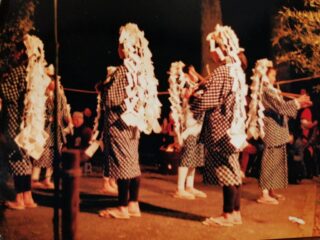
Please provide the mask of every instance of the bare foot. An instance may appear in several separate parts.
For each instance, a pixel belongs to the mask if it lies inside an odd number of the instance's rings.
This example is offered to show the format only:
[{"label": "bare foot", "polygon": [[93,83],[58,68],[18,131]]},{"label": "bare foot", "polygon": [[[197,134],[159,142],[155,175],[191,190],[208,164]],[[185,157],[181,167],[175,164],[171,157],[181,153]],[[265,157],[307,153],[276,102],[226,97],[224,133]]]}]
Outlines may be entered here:
[{"label": "bare foot", "polygon": [[6,201],[5,204],[6,207],[13,210],[24,210],[25,208],[24,202],[23,199],[23,193],[18,193],[16,196],[16,197],[15,201]]},{"label": "bare foot", "polygon": [[38,205],[34,202],[31,191],[25,191],[27,192],[23,192],[23,194],[24,204],[26,208],[36,208],[37,206]]}]

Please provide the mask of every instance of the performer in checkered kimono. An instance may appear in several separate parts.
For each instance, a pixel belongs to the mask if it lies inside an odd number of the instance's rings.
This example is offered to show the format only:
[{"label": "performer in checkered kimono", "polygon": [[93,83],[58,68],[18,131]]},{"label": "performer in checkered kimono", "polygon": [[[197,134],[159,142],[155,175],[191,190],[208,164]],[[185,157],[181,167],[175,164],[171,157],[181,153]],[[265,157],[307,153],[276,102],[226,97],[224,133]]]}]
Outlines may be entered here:
[{"label": "performer in checkered kimono", "polygon": [[[55,83],[53,79],[49,85],[47,89],[46,95],[48,96],[46,101],[45,126],[45,130],[49,136],[46,143],[44,151],[40,159],[36,160],[33,160],[32,183],[32,188],[40,188],[53,189],[54,186],[51,179],[53,172],[54,150],[54,138],[55,134],[54,129],[54,95]],[[60,121],[58,125],[59,129],[59,149],[61,150],[62,145],[66,143],[66,134],[72,133],[73,126],[72,125],[72,121],[70,113],[70,108],[66,100],[62,86],[59,82],[59,99],[58,103],[59,115]],[[40,182],[40,174],[41,168],[45,169],[45,177],[44,181]],[[53,76],[54,73],[52,71],[49,75]]]},{"label": "performer in checkered kimono", "polygon": [[[205,220],[202,224],[209,225],[232,226],[235,224],[242,224],[240,212],[240,193],[241,179],[239,161],[238,163],[239,152],[245,145],[244,121],[245,113],[244,109],[246,90],[245,83],[245,79],[238,54],[242,54],[238,44],[232,47],[227,43],[237,43],[237,38],[230,28],[217,25],[216,29],[213,33],[209,34],[207,38],[210,42],[212,59],[218,66],[211,74],[205,85],[204,94],[190,99],[194,113],[205,112],[204,121],[201,134],[201,140],[204,144],[205,148],[205,171],[211,181],[220,185],[223,189],[223,214],[218,217],[212,217]],[[240,120],[237,134],[231,126],[235,126],[235,120]]]},{"label": "performer in checkered kimono", "polygon": [[[106,79],[102,82],[100,82],[95,86],[97,94],[97,109],[96,107],[97,114],[95,118],[94,123],[93,131],[94,133],[103,131],[104,113],[104,107],[106,94],[104,94],[104,90],[105,86],[110,80],[117,68],[113,66],[109,66],[108,68],[107,66],[107,74]],[[100,188],[100,192],[108,194],[118,194],[118,187],[116,181],[116,179],[110,177],[109,164],[108,159],[106,159],[103,163],[103,185],[101,189]],[[97,139],[97,137],[93,135],[93,138]],[[101,133],[99,137],[101,140]],[[101,145],[101,141],[100,144],[98,145]]]},{"label": "performer in checkered kimono", "polygon": [[207,194],[199,190],[194,187],[194,181],[196,168],[204,166],[204,149],[203,145],[199,140],[200,133],[203,121],[204,114],[199,115],[195,115],[190,111],[189,98],[185,97],[185,91],[194,90],[195,94],[202,91],[201,86],[201,81],[198,76],[189,74],[188,69],[194,69],[192,65],[188,67],[181,61],[179,62],[175,62],[171,64],[169,81],[170,87],[169,89],[171,106],[171,115],[174,122],[174,129],[177,141],[176,144],[181,147],[180,158],[180,163],[178,169],[177,191],[172,195],[177,198],[192,200],[196,198],[206,198]]},{"label": "performer in checkered kimono", "polygon": [[[139,163],[139,156],[138,151],[140,132],[146,126],[143,121],[145,115],[139,115],[144,110],[139,107],[146,106],[147,92],[157,94],[150,89],[142,89],[141,81],[146,81],[144,87],[149,85],[152,80],[152,76],[148,76],[148,73],[153,74],[153,67],[149,66],[151,60],[144,57],[151,57],[151,53],[148,51],[147,42],[139,28],[135,24],[129,23],[120,28],[120,33],[118,53],[121,59],[124,59],[124,64],[118,67],[104,86],[101,98],[103,117],[100,122],[104,123],[103,137],[104,148],[107,160],[108,171],[111,178],[117,178],[119,207],[100,211],[99,215],[103,217],[109,217],[125,219],[132,217],[140,217],[141,214],[138,202],[138,196],[140,185],[140,177],[141,173]],[[142,90],[139,93],[140,99],[136,95],[136,89]],[[147,65],[152,68],[146,69]],[[135,112],[138,108],[139,112]]]},{"label": "performer in checkered kimono", "polygon": [[24,112],[24,102],[26,90],[26,65],[25,63],[27,58],[25,54],[25,48],[22,42],[21,44],[21,57],[20,59],[21,65],[13,68],[7,73],[2,75],[2,79],[0,81],[0,97],[3,102],[3,114],[1,122],[1,131],[5,140],[5,149],[8,161],[9,161],[9,170],[13,176],[15,189],[17,193],[15,201],[9,201],[5,204],[10,208],[19,210],[24,209],[27,207],[34,207],[38,206],[34,203],[31,192],[31,180],[32,164],[30,159],[22,149],[18,147],[14,139],[20,131],[20,126]]},{"label": "performer in checkered kimono", "polygon": [[281,95],[281,91],[272,86],[276,80],[276,71],[273,67],[271,63],[266,72],[266,76],[265,81],[262,81],[262,103],[265,109],[263,121],[265,134],[263,138],[264,148],[261,165],[261,170],[259,184],[262,190],[262,196],[257,200],[259,203],[270,204],[279,204],[278,200],[284,200],[283,196],[274,192],[274,189],[285,188],[287,187],[288,181],[287,156],[286,145],[289,141],[288,118],[295,118],[297,114],[298,109],[309,106],[312,104],[309,97],[305,95],[290,101],[285,101]]}]

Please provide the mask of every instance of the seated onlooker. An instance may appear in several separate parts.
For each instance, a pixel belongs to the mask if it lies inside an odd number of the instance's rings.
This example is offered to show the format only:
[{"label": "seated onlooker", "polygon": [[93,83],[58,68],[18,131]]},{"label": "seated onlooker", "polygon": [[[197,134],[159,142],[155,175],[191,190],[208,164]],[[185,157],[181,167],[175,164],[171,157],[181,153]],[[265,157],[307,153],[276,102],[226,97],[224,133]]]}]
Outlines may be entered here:
[{"label": "seated onlooker", "polygon": [[84,125],[84,117],[82,112],[75,111],[72,115],[72,120],[74,127],[73,131],[73,135],[69,135],[67,139],[67,147],[69,148],[85,150],[89,145],[89,142],[91,138],[92,133],[92,129]]},{"label": "seated onlooker", "polygon": [[[318,123],[317,121],[313,121],[313,119],[312,112],[310,107],[309,107],[302,110],[299,115],[300,115],[300,128],[302,140],[305,146],[304,153],[304,160],[307,172],[307,178],[313,178],[313,176],[317,176],[318,175],[318,171],[317,160],[315,157],[313,143],[314,141],[312,135],[314,135],[314,130]],[[300,93],[303,94],[308,95],[308,94],[305,89],[301,89]]]},{"label": "seated onlooker", "polygon": [[91,128],[92,128],[94,123],[94,119],[91,109],[87,107],[87,109],[86,107],[83,111],[84,122],[84,126]]},{"label": "seated onlooker", "polygon": [[163,136],[162,140],[162,144],[161,149],[170,152],[177,151],[179,148],[179,146],[176,134],[174,130],[174,121],[172,118],[171,112],[168,117],[164,119],[162,125],[162,129],[161,133]]},{"label": "seated onlooker", "polygon": [[301,134],[297,134],[295,137],[291,135],[290,141],[287,146],[288,158],[288,179],[289,183],[294,184],[299,184],[301,181],[306,175],[306,171],[304,163],[304,153],[305,145],[302,138]]}]

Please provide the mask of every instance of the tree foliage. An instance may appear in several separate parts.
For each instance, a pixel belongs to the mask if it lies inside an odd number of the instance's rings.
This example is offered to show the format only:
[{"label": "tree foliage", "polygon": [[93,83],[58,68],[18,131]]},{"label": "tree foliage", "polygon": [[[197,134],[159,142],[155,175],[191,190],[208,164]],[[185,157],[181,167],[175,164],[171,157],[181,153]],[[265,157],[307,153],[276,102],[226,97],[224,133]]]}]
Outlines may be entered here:
[{"label": "tree foliage", "polygon": [[280,9],[276,18],[276,24],[273,35],[272,44],[275,51],[275,59],[277,64],[285,63],[289,63],[297,73],[302,73],[306,75],[316,75],[320,74],[320,17],[320,0],[304,0],[302,6],[294,7],[296,6],[285,6]]},{"label": "tree foliage", "polygon": [[22,49],[19,49],[23,40],[23,36],[28,33],[33,29],[33,18],[36,5],[36,0],[9,0],[9,7],[5,9],[7,10],[6,15],[3,20],[5,22],[1,24],[0,35],[0,76],[4,73],[8,72],[12,68],[20,64],[20,57],[19,53]]}]

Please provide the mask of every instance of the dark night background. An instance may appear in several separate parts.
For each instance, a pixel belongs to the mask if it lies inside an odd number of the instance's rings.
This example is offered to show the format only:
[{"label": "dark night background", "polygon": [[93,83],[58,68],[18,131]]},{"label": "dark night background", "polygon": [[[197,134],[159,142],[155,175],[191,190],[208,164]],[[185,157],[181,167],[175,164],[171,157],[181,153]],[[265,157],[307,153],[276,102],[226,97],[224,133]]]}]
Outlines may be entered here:
[{"label": "dark night background", "polygon": [[[120,64],[117,54],[118,34],[120,26],[128,22],[137,23],[140,29],[144,31],[153,55],[156,76],[159,80],[159,91],[166,91],[168,86],[167,81],[168,77],[166,73],[173,61],[181,60],[200,69],[201,57],[201,9],[199,0],[176,0],[172,1],[166,0],[137,0],[133,1],[125,0],[112,1],[92,0],[69,0],[67,1],[59,1],[59,31],[60,53],[60,73],[64,87],[93,90],[95,83],[105,78],[107,66]],[[238,35],[241,44],[246,50],[250,64],[249,71],[257,59],[270,56],[270,17],[274,8],[274,1],[266,0],[261,1],[247,0],[242,1],[234,0],[222,0],[222,9],[223,23],[232,27]],[[49,63],[54,63],[53,12],[53,1],[40,1],[36,11],[35,21],[36,33],[45,43],[46,57]],[[80,110],[88,106],[95,109],[95,96],[68,92],[67,96],[74,110]],[[161,97],[162,102],[166,105],[166,97]]]}]

